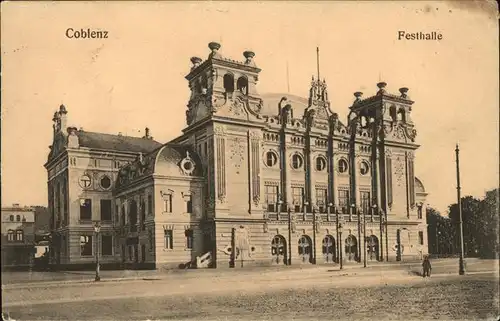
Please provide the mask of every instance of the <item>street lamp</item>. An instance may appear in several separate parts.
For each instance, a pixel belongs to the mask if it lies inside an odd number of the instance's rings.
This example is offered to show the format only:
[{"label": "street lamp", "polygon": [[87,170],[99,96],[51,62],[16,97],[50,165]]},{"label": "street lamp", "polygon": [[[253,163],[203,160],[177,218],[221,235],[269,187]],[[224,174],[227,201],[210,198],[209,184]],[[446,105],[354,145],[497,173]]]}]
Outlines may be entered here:
[{"label": "street lamp", "polygon": [[[360,256],[362,248],[361,247],[361,242],[362,238],[361,234],[363,227],[361,224],[361,214],[362,216],[362,213],[364,218],[364,214],[362,209],[361,207],[357,209],[357,217],[358,235],[358,241],[357,245],[358,251],[357,249],[358,257],[358,262],[361,263],[361,256]],[[364,244],[364,239],[363,242]]]},{"label": "street lamp", "polygon": [[342,247],[342,234],[343,228],[342,223],[338,222],[337,223],[338,228],[337,228],[339,235],[339,252],[340,256],[339,260],[340,264],[340,270],[344,269],[343,268]]},{"label": "street lamp", "polygon": [[312,211],[313,217],[313,257],[312,264],[316,264],[316,206],[314,206]]},{"label": "street lamp", "polygon": [[288,209],[288,254],[287,265],[291,265],[291,244],[292,240],[291,221],[291,206],[289,205],[287,205]]},{"label": "street lamp", "polygon": [[101,227],[101,225],[100,221],[95,221],[94,225],[94,229],[96,236],[96,270],[95,281],[100,281],[100,274],[99,251],[99,235]]}]

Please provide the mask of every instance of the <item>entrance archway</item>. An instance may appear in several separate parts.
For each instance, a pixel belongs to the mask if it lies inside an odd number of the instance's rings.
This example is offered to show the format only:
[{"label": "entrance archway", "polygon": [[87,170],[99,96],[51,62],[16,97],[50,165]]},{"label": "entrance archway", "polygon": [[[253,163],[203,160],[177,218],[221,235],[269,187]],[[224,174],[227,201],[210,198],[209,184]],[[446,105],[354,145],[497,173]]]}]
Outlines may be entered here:
[{"label": "entrance archway", "polygon": [[310,238],[306,235],[303,235],[299,238],[298,243],[298,250],[299,260],[304,263],[307,262],[312,263],[312,242]]},{"label": "entrance archway", "polygon": [[354,235],[350,235],[346,238],[345,243],[345,249],[346,259],[349,261],[357,261],[358,259],[358,253],[357,240],[355,236]]},{"label": "entrance archway", "polygon": [[323,240],[322,245],[322,251],[324,259],[325,262],[332,263],[336,261],[336,257],[335,252],[336,254],[335,247],[336,247],[334,238],[330,235],[326,235]]},{"label": "entrance archway", "polygon": [[367,256],[368,260],[374,261],[374,260],[378,261],[379,259],[379,243],[378,238],[374,235],[372,235],[367,238]]},{"label": "entrance archway", "polygon": [[287,259],[286,242],[285,238],[281,235],[277,235],[273,238],[272,242],[271,247],[272,262],[278,264],[286,264]]}]

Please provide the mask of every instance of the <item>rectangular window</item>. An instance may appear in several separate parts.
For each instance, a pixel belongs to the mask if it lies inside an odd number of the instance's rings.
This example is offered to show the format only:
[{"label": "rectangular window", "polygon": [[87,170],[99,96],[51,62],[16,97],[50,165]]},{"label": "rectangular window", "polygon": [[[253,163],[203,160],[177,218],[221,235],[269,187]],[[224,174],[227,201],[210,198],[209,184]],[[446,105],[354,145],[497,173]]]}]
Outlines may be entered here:
[{"label": "rectangular window", "polygon": [[419,244],[422,245],[424,244],[424,238],[423,231],[419,231],[418,234],[419,240]]},{"label": "rectangular window", "polygon": [[63,201],[63,220],[64,224],[68,224],[69,218],[68,206],[67,187],[67,183],[66,178],[63,183],[62,193]]},{"label": "rectangular window", "polygon": [[115,207],[115,224],[118,224],[119,222],[119,207],[117,204]]},{"label": "rectangular window", "polygon": [[92,203],[91,199],[81,199],[80,202],[80,220],[91,220],[92,218]]},{"label": "rectangular window", "polygon": [[393,202],[392,187],[392,161],[390,157],[388,157],[386,158],[387,178],[387,192],[388,202],[390,206],[391,206]]},{"label": "rectangular window", "polygon": [[170,194],[166,195],[164,195],[164,206],[163,211],[167,213],[172,213],[172,195]]},{"label": "rectangular window", "polygon": [[327,211],[327,190],[322,188],[317,188],[316,191],[316,202],[320,213],[326,213]]},{"label": "rectangular window", "polygon": [[143,243],[141,246],[141,261],[143,264],[146,260],[146,247]]},{"label": "rectangular window", "polygon": [[409,160],[408,165],[409,186],[410,200],[410,205],[413,206],[415,205],[415,191],[414,187],[415,183],[414,172],[414,164],[413,160]]},{"label": "rectangular window", "polygon": [[165,230],[164,233],[164,245],[165,249],[173,249],[173,231],[171,230]]},{"label": "rectangular window", "polygon": [[193,247],[193,231],[192,229],[188,229],[185,231],[186,241],[186,248],[188,249],[192,249]]},{"label": "rectangular window", "polygon": [[265,202],[267,205],[267,211],[270,212],[276,212],[277,201],[278,191],[278,186],[272,186],[266,185],[265,188]]},{"label": "rectangular window", "polygon": [[101,255],[105,256],[109,256],[113,255],[113,236],[109,235],[102,235],[101,240]]},{"label": "rectangular window", "polygon": [[121,217],[120,224],[122,226],[126,225],[125,224],[125,207],[126,206],[122,205]]},{"label": "rectangular window", "polygon": [[81,235],[80,238],[80,247],[81,251],[80,252],[81,256],[92,256],[93,254],[93,237],[90,235]]},{"label": "rectangular window", "polygon": [[294,206],[295,213],[296,212],[300,212],[302,211],[303,197],[304,192],[303,194],[304,189],[301,187],[292,187],[292,199]]},{"label": "rectangular window", "polygon": [[153,202],[152,195],[148,195],[147,200],[148,198],[148,212],[150,215],[153,214]]},{"label": "rectangular window", "polygon": [[111,200],[100,200],[100,204],[101,218],[102,221],[111,221],[112,219],[112,211],[111,213],[112,205]]},{"label": "rectangular window", "polygon": [[129,261],[133,261],[133,246],[131,245],[128,246]]},{"label": "rectangular window", "polygon": [[193,212],[192,203],[192,199],[191,195],[188,195],[186,198],[186,211],[187,213],[191,213]]},{"label": "rectangular window", "polygon": [[145,231],[146,213],[146,205],[141,195],[140,200],[140,229],[141,231]]},{"label": "rectangular window", "polygon": [[339,197],[338,202],[339,202],[339,206],[342,210],[342,213],[348,213],[349,207],[349,191],[347,190],[339,190],[338,193]]},{"label": "rectangular window", "polygon": [[418,219],[422,219],[422,213],[423,211],[422,206],[418,206],[417,211]]},{"label": "rectangular window", "polygon": [[361,207],[364,215],[370,214],[371,199],[370,198],[370,192],[366,191],[361,191],[360,193]]}]

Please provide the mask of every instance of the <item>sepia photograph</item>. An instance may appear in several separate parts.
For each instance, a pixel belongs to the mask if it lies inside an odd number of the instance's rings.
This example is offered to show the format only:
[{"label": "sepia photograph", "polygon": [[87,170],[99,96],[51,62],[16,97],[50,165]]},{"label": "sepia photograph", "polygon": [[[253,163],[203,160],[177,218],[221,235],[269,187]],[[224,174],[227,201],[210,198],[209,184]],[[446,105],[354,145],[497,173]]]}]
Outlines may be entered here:
[{"label": "sepia photograph", "polygon": [[1,3],[1,236],[2,320],[482,320],[495,321],[500,318],[499,269],[499,3],[490,0],[422,1],[338,1],[5,1]]}]

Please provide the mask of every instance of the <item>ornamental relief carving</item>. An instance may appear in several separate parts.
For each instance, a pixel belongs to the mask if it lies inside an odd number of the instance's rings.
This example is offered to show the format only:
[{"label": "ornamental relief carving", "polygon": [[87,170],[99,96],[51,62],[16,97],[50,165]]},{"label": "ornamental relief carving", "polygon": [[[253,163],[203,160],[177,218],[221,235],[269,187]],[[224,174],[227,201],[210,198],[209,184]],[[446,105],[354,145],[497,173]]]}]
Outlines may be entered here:
[{"label": "ornamental relief carving", "polygon": [[238,169],[240,168],[242,163],[244,159],[244,155],[246,146],[246,143],[244,139],[238,137],[233,139],[231,145],[230,149],[231,149],[230,159],[232,162],[234,167]]},{"label": "ornamental relief carving", "polygon": [[215,125],[213,129],[214,134],[217,135],[221,135],[221,136],[225,135],[226,129],[225,131],[225,126],[221,125]]},{"label": "ornamental relief carving", "polygon": [[399,155],[396,159],[394,173],[396,177],[396,181],[398,186],[402,186],[404,182],[405,163],[404,159],[400,156]]}]

